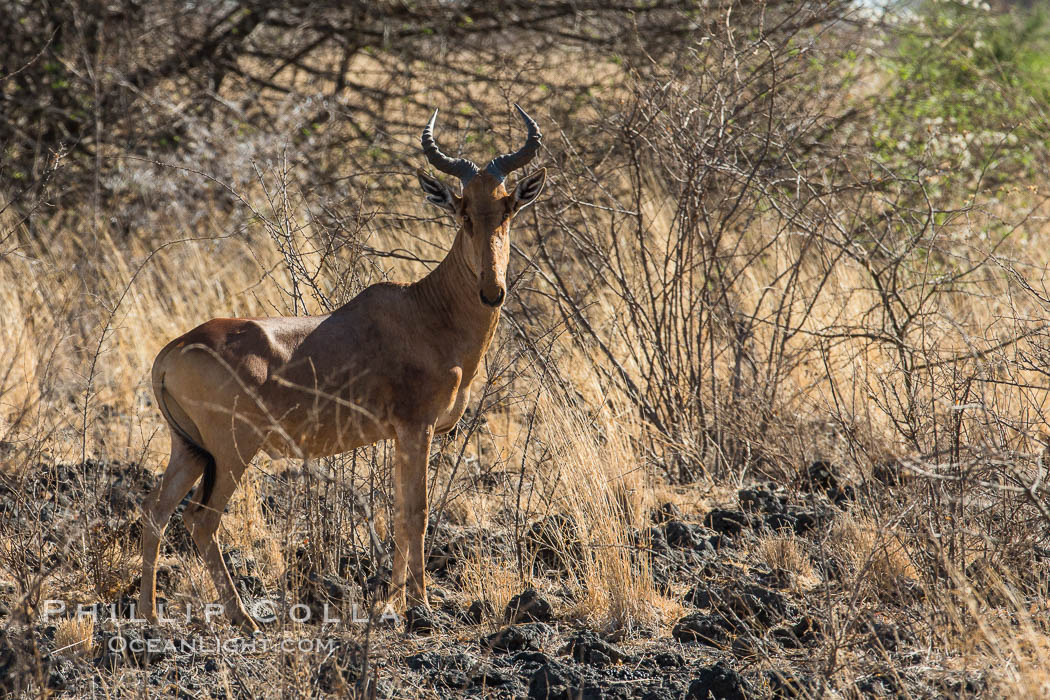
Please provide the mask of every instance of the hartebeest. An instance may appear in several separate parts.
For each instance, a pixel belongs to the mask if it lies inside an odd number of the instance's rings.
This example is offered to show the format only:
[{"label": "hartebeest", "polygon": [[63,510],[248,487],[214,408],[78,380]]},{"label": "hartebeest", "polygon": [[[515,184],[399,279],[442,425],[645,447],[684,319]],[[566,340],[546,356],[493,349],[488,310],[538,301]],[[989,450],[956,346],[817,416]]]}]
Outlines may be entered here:
[{"label": "hartebeest", "polygon": [[159,486],[144,505],[140,609],[149,620],[156,620],[155,570],[160,541],[171,514],[199,477],[202,485],[182,517],[234,622],[249,631],[256,629],[234,587],[215,536],[219,522],[245,468],[257,453],[305,458],[333,455],[385,439],[396,439],[394,479],[395,523],[391,591],[399,605],[425,604],[424,541],[427,522],[427,466],[433,436],[451,430],[464,413],[472,382],[493,336],[506,292],[510,219],[539,195],[545,180],[544,168],[520,179],[510,194],[504,187],[504,177],[533,160],[542,136],[535,122],[515,104],[528,130],[525,144],[518,151],[496,157],[482,170],[467,159],[451,159],[439,150],[432,135],[437,110],[422,132],[422,150],[433,168],[462,180],[461,197],[422,170],[416,172],[427,200],[458,219],[458,233],[448,255],[429,274],[412,284],[384,283],[374,284],[331,314],[305,317],[215,318],[172,341],[159,352],[152,370],[153,389],[171,435],[171,458]]}]

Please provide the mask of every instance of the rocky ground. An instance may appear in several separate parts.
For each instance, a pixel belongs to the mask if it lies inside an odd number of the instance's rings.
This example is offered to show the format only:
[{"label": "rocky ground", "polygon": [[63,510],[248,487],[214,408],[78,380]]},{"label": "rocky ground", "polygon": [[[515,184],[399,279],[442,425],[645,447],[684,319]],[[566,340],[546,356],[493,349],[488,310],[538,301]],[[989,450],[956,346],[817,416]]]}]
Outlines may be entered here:
[{"label": "rocky ground", "polygon": [[[219,647],[236,634],[220,622],[208,623],[196,607],[186,619],[156,627],[126,619],[137,594],[137,581],[121,589],[95,591],[112,606],[77,645],[72,609],[44,618],[46,596],[61,586],[64,570],[76,564],[65,559],[71,533],[88,532],[102,550],[109,541],[134,551],[138,537],[137,504],[156,479],[151,472],[127,463],[43,469],[16,489],[9,479],[0,486],[0,509],[10,570],[36,571],[38,577],[4,583],[0,656],[1,692],[80,696],[87,693],[206,697],[352,694],[377,697],[425,697],[636,698],[983,697],[988,689],[982,673],[953,668],[930,645],[914,609],[922,604],[922,591],[903,582],[898,599],[875,607],[850,604],[858,571],[824,545],[834,524],[873,497],[863,485],[844,484],[833,465],[817,461],[790,491],[765,483],[750,484],[718,507],[693,514],[670,502],[652,510],[650,528],[634,533],[635,556],[645,561],[656,589],[682,602],[684,614],[664,628],[594,629],[560,612],[570,603],[558,582],[571,574],[581,548],[570,519],[555,514],[531,523],[524,538],[535,576],[551,585],[523,590],[503,609],[461,595],[456,563],[483,543],[490,555],[511,557],[511,532],[477,532],[436,522],[431,531],[431,609],[414,608],[398,618],[359,622],[323,623],[325,604],[343,619],[355,606],[375,602],[385,583],[384,562],[349,546],[337,565],[325,570],[306,555],[292,557],[279,589],[266,583],[255,559],[234,547],[225,555],[245,600],[273,600],[311,618],[302,625],[283,619],[266,627],[261,638]],[[757,555],[759,541],[780,535],[797,544],[806,567],[778,568]],[[166,554],[176,561],[192,561],[193,547],[176,513],[166,539]],[[159,577],[159,596],[181,605],[182,566],[169,563]],[[276,488],[262,503],[269,518],[284,518]],[[89,510],[78,506],[77,497],[89,485],[99,497]],[[311,639],[323,640],[321,649],[295,646]],[[26,588],[47,580],[47,590]],[[102,481],[85,485],[94,473]]]}]

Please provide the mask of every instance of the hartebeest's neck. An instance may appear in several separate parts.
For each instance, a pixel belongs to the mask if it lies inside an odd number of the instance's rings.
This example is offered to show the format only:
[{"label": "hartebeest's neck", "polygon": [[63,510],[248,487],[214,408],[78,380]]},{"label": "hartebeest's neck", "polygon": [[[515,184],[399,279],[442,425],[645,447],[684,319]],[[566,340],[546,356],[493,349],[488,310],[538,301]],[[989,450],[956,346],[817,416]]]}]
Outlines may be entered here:
[{"label": "hartebeest's neck", "polygon": [[479,295],[479,281],[467,262],[464,248],[467,244],[466,234],[460,230],[449,252],[441,263],[425,277],[411,286],[420,304],[422,312],[435,321],[435,325],[448,331],[448,349],[457,356],[456,360],[466,372],[473,373],[487,349],[495,330],[499,317],[499,309],[483,305]]}]

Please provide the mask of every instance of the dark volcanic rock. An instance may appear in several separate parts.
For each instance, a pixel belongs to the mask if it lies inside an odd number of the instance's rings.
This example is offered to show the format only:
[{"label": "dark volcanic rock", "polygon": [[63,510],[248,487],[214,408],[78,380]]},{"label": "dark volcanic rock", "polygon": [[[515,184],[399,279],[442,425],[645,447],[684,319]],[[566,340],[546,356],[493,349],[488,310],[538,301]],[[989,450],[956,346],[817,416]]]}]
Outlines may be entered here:
[{"label": "dark volcanic rock", "polygon": [[264,584],[258,576],[252,575],[247,576],[237,576],[234,581],[237,589],[242,598],[259,598],[267,596],[267,592]]},{"label": "dark volcanic rock", "polygon": [[892,459],[887,461],[875,464],[872,471],[872,477],[883,484],[891,486],[900,486],[905,482],[907,473],[902,462]]},{"label": "dark volcanic rock", "polygon": [[687,700],[746,700],[753,697],[753,692],[742,676],[723,662],[719,662],[710,667],[701,669],[696,680],[690,684],[687,696]]},{"label": "dark volcanic rock", "polygon": [[807,469],[803,484],[817,491],[830,492],[839,489],[839,481],[834,468],[829,462],[822,460],[817,460],[811,464]]},{"label": "dark volcanic rock", "polygon": [[514,624],[520,622],[549,622],[553,616],[553,610],[550,602],[534,589],[530,588],[511,598],[504,612],[504,619],[507,624]]},{"label": "dark volcanic rock", "polygon": [[764,568],[758,568],[753,571],[756,581],[760,584],[772,588],[783,590],[792,588],[796,579],[794,572],[781,568],[766,569]]},{"label": "dark volcanic rock", "polygon": [[389,593],[389,585],[392,572],[389,566],[379,566],[375,573],[367,578],[363,587],[364,592],[373,599],[381,598],[385,596]]},{"label": "dark volcanic rock", "polygon": [[345,579],[332,574],[323,574],[319,575],[311,572],[308,580],[319,603],[328,603],[339,606],[353,601],[353,596],[351,587]]},{"label": "dark volcanic rock", "polygon": [[492,604],[487,601],[481,600],[473,600],[467,609],[458,615],[460,622],[467,624],[476,625],[481,623],[485,618],[494,615],[494,610]]},{"label": "dark volcanic rock", "polygon": [[823,493],[834,502],[839,505],[855,499],[855,492],[852,486],[842,484],[836,469],[830,462],[819,460],[812,463],[807,469],[802,481],[802,488],[817,493]]},{"label": "dark volcanic rock", "polygon": [[79,676],[78,667],[69,659],[53,659],[52,664],[48,671],[46,684],[49,690],[56,691],[71,690],[71,682]]},{"label": "dark volcanic rock", "polygon": [[[438,576],[454,579],[458,577],[458,567],[467,558],[478,555],[487,555],[506,550],[509,544],[508,533],[502,529],[480,528],[461,529],[453,527],[440,519],[432,518],[427,537],[429,542],[426,570]],[[525,544],[531,556],[538,553],[540,561],[533,561],[541,569],[542,563],[551,564],[550,568],[557,568],[560,552],[574,551],[569,540],[561,540],[559,527],[568,527],[562,519],[549,522],[542,521],[533,525],[535,531],[531,533],[539,540],[539,546],[526,535]]]},{"label": "dark volcanic rock", "polygon": [[598,666],[605,666],[611,663],[628,661],[631,657],[617,647],[603,640],[592,630],[584,629],[577,632],[560,652],[564,655],[570,655],[575,661]]},{"label": "dark volcanic rock", "polygon": [[36,675],[42,662],[34,653],[33,646],[29,639],[15,634],[9,630],[0,630],[0,697],[15,696],[21,693]]},{"label": "dark volcanic rock", "polygon": [[431,573],[444,576],[449,574],[452,569],[460,562],[460,552],[453,542],[447,542],[435,543],[430,550],[425,565],[427,571]]},{"label": "dark volcanic rock", "polygon": [[[159,565],[156,570],[156,585],[158,592],[162,592],[170,594],[175,591],[179,581],[184,577],[184,573],[181,567],[177,564]],[[133,589],[136,595],[139,589],[140,578],[137,578]]]},{"label": "dark volcanic rock", "polygon": [[[551,661],[541,667],[533,674],[529,688],[529,700],[575,700],[585,695],[584,681],[583,677],[568,666],[556,661]],[[589,688],[588,697],[600,697],[600,691],[596,688]],[[593,695],[594,691],[598,691],[599,695]]]},{"label": "dark volcanic rock", "polygon": [[405,615],[406,632],[421,635],[428,635],[442,630],[445,626],[441,617],[440,613],[426,606],[418,605],[407,609]]},{"label": "dark volcanic rock", "polygon": [[809,698],[817,696],[812,677],[805,675],[799,675],[788,669],[779,669],[766,672],[765,676],[770,689],[773,700],[786,700],[798,698]]},{"label": "dark volcanic rock", "polygon": [[196,556],[196,547],[183,521],[183,514],[186,508],[190,506],[192,492],[182,499],[169,519],[169,524],[162,542],[162,550],[165,556],[169,556],[173,554],[186,554]]},{"label": "dark volcanic rock", "polygon": [[779,494],[768,488],[760,486],[752,489],[743,489],[738,492],[738,498],[741,507],[744,512],[772,514],[784,512],[787,501],[787,495]]},{"label": "dark volcanic rock", "polygon": [[760,636],[745,628],[741,628],[739,636],[734,638],[730,647],[730,651],[736,659],[747,660],[749,663],[762,658],[769,658],[771,648]]},{"label": "dark volcanic rock", "polygon": [[222,552],[222,556],[227,568],[232,576],[242,576],[253,575],[257,568],[255,559],[249,555],[247,555],[240,549],[235,547]]},{"label": "dark volcanic rock", "polygon": [[446,575],[460,563],[464,549],[463,543],[458,540],[447,523],[442,520],[431,519],[428,525],[427,538],[431,545],[426,549],[427,555],[425,567],[428,572],[442,576]]},{"label": "dark volcanic rock", "polygon": [[709,608],[731,621],[754,621],[763,626],[768,627],[782,619],[788,612],[789,604],[782,594],[755,584],[748,583],[737,586],[712,586],[701,582],[686,595],[685,602],[701,608]]},{"label": "dark volcanic rock", "polygon": [[814,560],[815,567],[821,576],[828,581],[837,582],[843,582],[846,578],[850,568],[840,556],[833,553],[825,553],[825,555]]},{"label": "dark volcanic rock", "polygon": [[766,528],[775,531],[785,531],[796,532],[798,527],[798,520],[796,516],[790,513],[771,513],[765,517],[764,524]]},{"label": "dark volcanic rock", "polygon": [[830,514],[817,511],[795,510],[789,515],[794,521],[793,527],[796,534],[801,536],[826,527],[832,519]]},{"label": "dark volcanic rock", "polygon": [[812,645],[818,642],[823,632],[823,626],[819,620],[806,614],[793,625],[781,627],[773,630],[772,635],[773,639],[781,645],[787,648],[798,648]]},{"label": "dark volcanic rock", "polygon": [[465,653],[442,654],[434,652],[423,652],[406,658],[407,665],[414,670],[423,672],[434,686],[458,689],[466,689],[479,686],[496,687],[506,684],[511,680],[506,674],[495,669],[489,664]]},{"label": "dark volcanic rock", "polygon": [[683,515],[679,507],[673,503],[668,502],[661,505],[657,508],[653,509],[651,516],[651,521],[657,525],[661,525],[673,520],[683,520]]},{"label": "dark volcanic rock", "polygon": [[649,657],[645,658],[641,663],[644,665],[661,669],[675,669],[680,668],[685,665],[685,661],[681,654],[666,652],[658,652]]},{"label": "dark volcanic rock", "polygon": [[664,679],[660,684],[648,686],[641,694],[641,700],[679,700],[684,697],[687,691],[684,684],[672,679]]},{"label": "dark volcanic rock", "polygon": [[937,692],[945,696],[955,698],[973,698],[984,697],[987,689],[987,682],[985,678],[979,675],[957,672],[951,672],[933,679],[931,684]]},{"label": "dark volcanic rock", "polygon": [[894,624],[869,619],[862,623],[871,635],[867,645],[873,649],[891,652],[898,651],[900,646],[911,641],[911,635],[905,630]]},{"label": "dark volcanic rock", "polygon": [[670,547],[664,527],[653,527],[634,535],[634,540],[637,546],[646,550],[651,557],[650,564],[651,573],[655,587],[662,592],[670,592],[675,581],[686,581],[694,579],[696,571],[714,556],[717,548],[713,543],[720,537],[716,535],[698,543],[695,538],[695,532],[704,530],[699,526],[680,523],[685,528],[676,535],[677,525],[668,522],[673,535],[679,544],[685,543],[686,547]]},{"label": "dark volcanic rock", "polygon": [[490,635],[481,638],[479,644],[484,648],[499,653],[510,653],[522,651],[540,651],[546,640],[553,636],[554,630],[546,624],[537,622],[510,626],[504,628]]},{"label": "dark volcanic rock", "polygon": [[676,520],[671,520],[664,525],[664,534],[667,544],[671,547],[682,549],[688,549],[713,552],[714,548],[710,544],[708,532],[701,526]]},{"label": "dark volcanic rock", "polygon": [[725,620],[717,615],[698,613],[693,613],[680,619],[673,627],[672,636],[680,642],[696,642],[713,646],[724,646],[728,641],[728,633]]},{"label": "dark volcanic rock", "polygon": [[744,512],[722,509],[714,509],[707,514],[704,519],[704,525],[721,534],[731,536],[738,536],[742,532],[744,528],[751,526],[751,520]]},{"label": "dark volcanic rock", "polygon": [[111,480],[104,495],[104,502],[108,509],[110,515],[119,515],[137,512],[145,496],[157,486],[157,475],[150,470],[136,463],[123,465],[115,462],[111,468],[110,475]]},{"label": "dark volcanic rock", "polygon": [[135,666],[144,668],[171,655],[174,647],[177,643],[166,638],[156,628],[148,627],[143,629],[134,629],[130,628],[104,635],[102,642],[102,656],[98,659],[105,668],[114,669],[124,666]]},{"label": "dark volcanic rock", "polygon": [[[379,693],[375,694],[366,691],[378,690],[375,686],[369,687],[369,683],[361,683],[360,674],[366,656],[363,647],[356,642],[338,641],[336,649],[329,655],[325,659],[318,668],[317,675],[317,685],[323,692],[331,695],[375,697]],[[357,689],[366,692],[352,693],[352,688],[355,684],[364,686]]]},{"label": "dark volcanic rock", "polygon": [[376,563],[367,552],[352,547],[343,542],[346,553],[340,556],[338,563],[338,576],[344,580],[352,581],[366,591],[368,579],[377,573]]},{"label": "dark volcanic rock", "polygon": [[[355,601],[352,584],[337,575],[329,573],[319,574],[310,570],[299,588],[298,602],[307,605],[310,610],[310,621],[320,622],[328,618],[339,617],[341,611],[349,604]],[[255,596],[262,597],[266,595],[265,590]]]},{"label": "dark volcanic rock", "polygon": [[903,694],[903,689],[897,677],[893,673],[885,672],[862,677],[856,681],[856,689],[862,696],[875,698],[898,697],[908,697]]},{"label": "dark volcanic rock", "polygon": [[531,674],[552,660],[550,656],[542,652],[533,650],[526,650],[514,654],[510,659],[513,664],[519,667],[522,674],[527,675],[531,678]]}]

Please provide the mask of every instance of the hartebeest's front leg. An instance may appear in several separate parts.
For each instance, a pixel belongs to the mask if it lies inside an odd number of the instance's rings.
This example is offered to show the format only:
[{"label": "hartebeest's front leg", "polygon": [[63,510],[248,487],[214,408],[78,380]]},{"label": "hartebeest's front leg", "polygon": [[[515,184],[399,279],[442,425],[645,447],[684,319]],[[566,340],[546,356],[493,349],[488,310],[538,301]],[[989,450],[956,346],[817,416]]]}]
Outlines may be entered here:
[{"label": "hartebeest's front leg", "polygon": [[394,559],[391,581],[391,592],[397,601],[404,601],[410,606],[427,604],[425,581],[424,543],[427,523],[427,469],[434,430],[432,425],[422,426],[407,426],[397,429],[397,449],[394,479],[395,508]]}]

